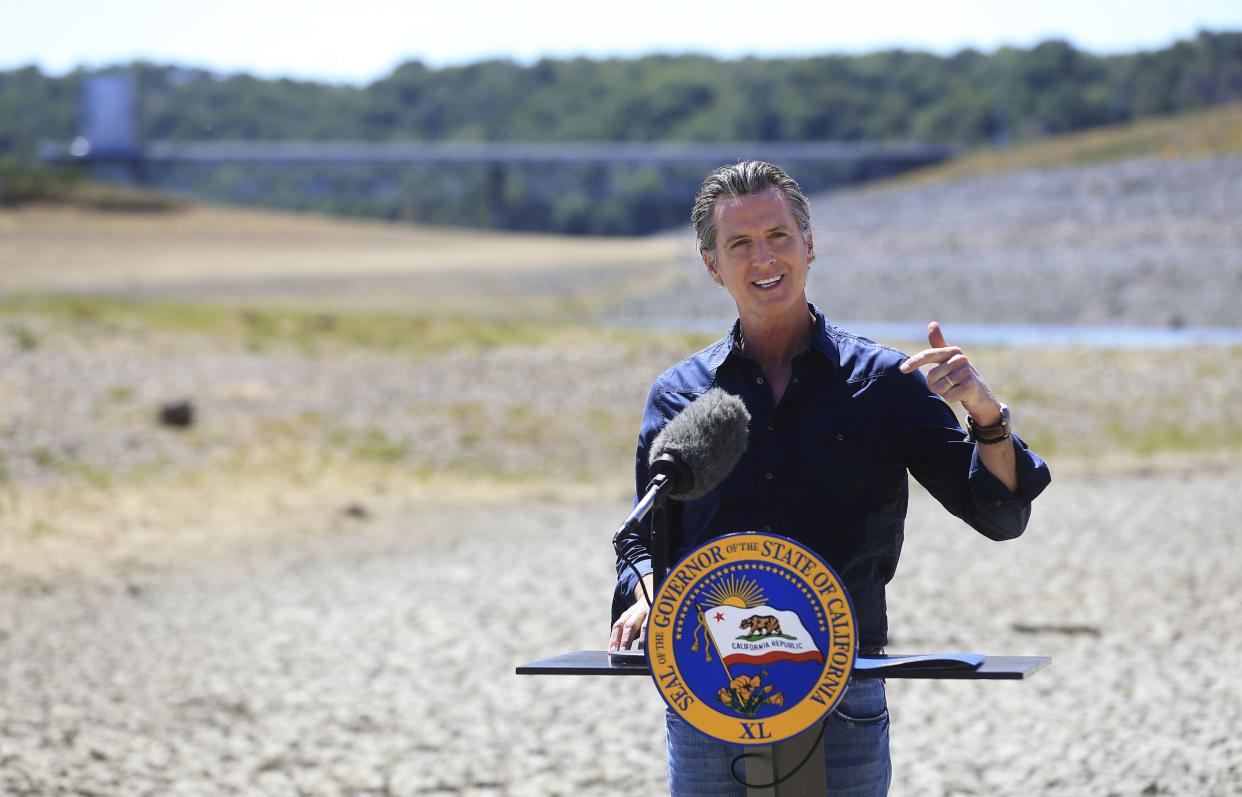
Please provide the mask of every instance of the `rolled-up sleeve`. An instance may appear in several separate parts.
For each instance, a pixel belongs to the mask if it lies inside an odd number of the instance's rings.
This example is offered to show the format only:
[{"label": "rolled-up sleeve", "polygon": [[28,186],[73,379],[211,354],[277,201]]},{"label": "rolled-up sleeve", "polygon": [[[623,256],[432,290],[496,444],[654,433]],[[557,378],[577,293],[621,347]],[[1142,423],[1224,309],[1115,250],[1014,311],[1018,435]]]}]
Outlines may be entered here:
[{"label": "rolled-up sleeve", "polygon": [[1005,485],[990,472],[980,459],[978,449],[980,444],[972,444],[973,449],[969,474],[969,485],[976,513],[986,521],[982,527],[972,523],[980,531],[993,539],[1008,539],[1022,535],[1030,516],[1032,502],[1051,481],[1047,464],[1014,433],[1009,442],[1014,449],[1018,488],[1016,493],[1011,493]]}]

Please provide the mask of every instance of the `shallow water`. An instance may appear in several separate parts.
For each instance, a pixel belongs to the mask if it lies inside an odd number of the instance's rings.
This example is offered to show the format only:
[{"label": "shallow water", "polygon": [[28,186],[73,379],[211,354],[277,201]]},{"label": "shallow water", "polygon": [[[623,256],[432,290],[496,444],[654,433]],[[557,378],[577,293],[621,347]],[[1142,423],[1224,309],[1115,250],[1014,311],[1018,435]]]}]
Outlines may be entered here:
[{"label": "shallow water", "polygon": [[[1201,346],[1242,346],[1242,327],[1171,327],[953,323],[945,330],[952,344],[1017,347],[1070,347],[1144,349],[1171,349]],[[853,333],[881,341],[923,341],[926,336],[926,324],[921,322],[859,321],[834,321],[834,324]],[[671,319],[654,325],[665,331],[713,334],[728,328],[727,322],[715,319]],[[644,327],[650,329],[653,325],[645,323]]]},{"label": "shallow water", "polygon": [[[1242,346],[1242,327],[1170,327],[992,324],[969,324],[953,323],[951,327],[953,342],[963,344],[1026,347],[1158,348],[1163,349],[1196,346]],[[923,340],[926,334],[926,325],[921,322],[841,322],[839,326],[866,337],[894,340]]]}]

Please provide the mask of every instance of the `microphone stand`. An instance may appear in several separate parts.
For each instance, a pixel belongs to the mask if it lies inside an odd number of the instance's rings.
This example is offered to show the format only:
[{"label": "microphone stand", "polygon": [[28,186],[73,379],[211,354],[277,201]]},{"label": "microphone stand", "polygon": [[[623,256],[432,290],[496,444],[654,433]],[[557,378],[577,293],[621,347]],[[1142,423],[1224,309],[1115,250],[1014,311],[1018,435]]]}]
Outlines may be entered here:
[{"label": "microphone stand", "polygon": [[[683,494],[692,487],[694,478],[689,468],[673,454],[665,453],[657,457],[650,465],[651,479],[643,496],[614,535],[613,542],[615,551],[622,535],[635,532],[648,513],[652,514],[650,549],[652,560],[653,584],[655,589],[659,588],[671,564],[671,552],[675,549],[670,538],[670,508],[666,502],[671,493]],[[672,511],[674,521],[679,525],[680,513],[678,504],[677,510]]]},{"label": "microphone stand", "polygon": [[664,502],[660,502],[654,509],[652,516],[651,534],[653,589],[658,591],[671,565],[670,561],[672,548],[670,543],[668,527],[668,520],[669,508]]}]

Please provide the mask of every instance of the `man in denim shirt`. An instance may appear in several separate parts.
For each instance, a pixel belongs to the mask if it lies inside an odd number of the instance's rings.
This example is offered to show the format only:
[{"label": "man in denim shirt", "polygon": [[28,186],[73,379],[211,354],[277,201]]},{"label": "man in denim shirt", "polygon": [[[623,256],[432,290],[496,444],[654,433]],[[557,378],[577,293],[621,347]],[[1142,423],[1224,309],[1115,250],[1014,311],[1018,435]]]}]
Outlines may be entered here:
[{"label": "man in denim shirt", "polygon": [[[752,416],[747,450],[730,475],[705,497],[683,504],[674,559],[715,536],[740,531],[762,531],[787,536],[818,552],[840,575],[854,603],[862,653],[878,652],[888,641],[884,588],[894,574],[901,550],[908,499],[907,470],[952,513],[992,540],[1010,539],[1022,534],[1030,514],[1030,503],[1050,481],[1047,467],[1009,428],[1009,409],[995,398],[960,348],[947,345],[937,323],[929,324],[929,348],[911,357],[839,329],[805,298],[805,283],[814,252],[807,201],[794,180],[771,163],[745,162],[715,170],[702,184],[692,215],[702,258],[711,277],[730,292],[740,316],[727,336],[669,369],[651,385],[637,450],[636,481],[640,496],[646,489],[648,449],[661,427],[712,386],[742,398]],[[886,794],[890,777],[887,712],[881,679],[853,681],[829,722],[823,738],[831,794]],[[670,712],[667,720],[671,790],[675,794],[744,794],[730,773],[730,762],[742,749],[700,735]],[[648,608],[634,572],[619,559],[610,649],[625,649],[643,636]],[[649,527],[619,542],[621,555],[635,564],[651,593]],[[970,418],[970,434],[961,428],[946,401],[961,401]],[[918,368],[932,364],[925,377]]]}]

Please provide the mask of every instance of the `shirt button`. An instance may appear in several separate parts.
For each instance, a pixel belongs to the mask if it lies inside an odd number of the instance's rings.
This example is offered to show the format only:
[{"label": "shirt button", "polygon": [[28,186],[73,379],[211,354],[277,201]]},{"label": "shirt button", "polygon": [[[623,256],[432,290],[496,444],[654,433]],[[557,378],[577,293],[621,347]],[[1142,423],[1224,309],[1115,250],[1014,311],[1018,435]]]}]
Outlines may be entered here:
[{"label": "shirt button", "polygon": [[763,385],[764,381],[763,377],[757,377],[756,380],[756,384],[759,385]]},{"label": "shirt button", "polygon": [[769,471],[765,473],[765,479],[770,480],[774,479],[774,473]]},{"label": "shirt button", "polygon": [[799,380],[796,377],[791,380],[792,384],[798,384]]},{"label": "shirt button", "polygon": [[767,425],[767,430],[770,431],[775,431],[776,427],[775,423],[769,422]]},{"label": "shirt button", "polygon": [[839,432],[836,436],[836,440],[841,441],[845,439],[843,434]]}]

